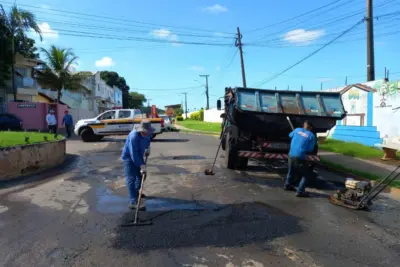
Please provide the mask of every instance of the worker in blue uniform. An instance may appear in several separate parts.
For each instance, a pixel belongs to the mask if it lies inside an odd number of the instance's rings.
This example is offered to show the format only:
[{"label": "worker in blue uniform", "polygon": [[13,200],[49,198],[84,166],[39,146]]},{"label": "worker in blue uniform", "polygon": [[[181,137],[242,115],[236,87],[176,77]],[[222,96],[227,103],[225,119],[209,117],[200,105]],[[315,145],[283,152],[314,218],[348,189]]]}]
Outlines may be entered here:
[{"label": "worker in blue uniform", "polygon": [[121,157],[123,161],[124,167],[124,171],[126,178],[126,184],[128,189],[130,201],[129,208],[134,209],[137,207],[137,204],[140,187],[141,187],[142,175],[147,172],[145,163],[144,158],[145,154],[150,155],[150,139],[154,131],[149,120],[142,120],[140,124],[135,127],[129,134],[124,145]]},{"label": "worker in blue uniform", "polygon": [[[297,128],[292,131],[289,135],[291,139],[291,143],[290,147],[288,165],[288,172],[284,187],[285,190],[292,191],[296,191],[296,194],[297,197],[307,197],[310,195],[305,190],[307,184],[310,179],[311,171],[306,161],[307,159],[307,153],[313,152],[316,142],[316,137],[312,132],[313,126],[309,121],[305,121],[302,128]],[[298,186],[296,190],[294,184],[297,176],[302,177]]]}]

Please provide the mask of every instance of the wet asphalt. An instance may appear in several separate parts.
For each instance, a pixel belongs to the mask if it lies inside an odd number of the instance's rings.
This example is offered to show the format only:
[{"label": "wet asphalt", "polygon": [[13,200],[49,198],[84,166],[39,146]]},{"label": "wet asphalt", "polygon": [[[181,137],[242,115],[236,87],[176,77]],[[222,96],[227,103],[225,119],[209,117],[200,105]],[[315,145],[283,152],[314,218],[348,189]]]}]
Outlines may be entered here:
[{"label": "wet asphalt", "polygon": [[319,181],[317,188],[311,188],[312,199],[297,199],[292,192],[283,191],[281,176],[253,163],[246,172],[232,171],[223,168],[223,156],[218,157],[214,176],[205,176],[203,170],[210,167],[219,141],[216,137],[173,133],[165,133],[155,139],[152,145],[152,154],[148,161],[148,177],[145,183],[146,205],[147,211],[138,213],[141,221],[152,225],[129,226],[133,219],[133,212],[127,208],[128,201],[120,155],[124,137],[108,138],[100,143],[83,143],[78,140],[68,140],[67,149],[72,162],[69,166],[9,185],[0,183],[0,266],[217,266],[230,267],[299,266],[397,266],[400,261],[400,203],[385,196],[379,198],[370,212],[348,210],[328,203],[327,197],[336,187],[335,183],[325,181],[339,181],[343,178],[319,169],[319,175],[326,180]]}]

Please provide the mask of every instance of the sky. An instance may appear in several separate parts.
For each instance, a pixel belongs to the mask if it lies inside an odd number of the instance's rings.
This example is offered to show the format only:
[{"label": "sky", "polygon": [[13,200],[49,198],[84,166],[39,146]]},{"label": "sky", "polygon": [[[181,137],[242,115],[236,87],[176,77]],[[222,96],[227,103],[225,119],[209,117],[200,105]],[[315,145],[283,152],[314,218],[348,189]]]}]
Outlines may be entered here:
[{"label": "sky", "polygon": [[[226,86],[242,86],[242,81],[239,52],[234,45],[238,26],[242,34],[243,50],[247,87],[284,90],[317,90],[344,86],[346,78],[348,83],[365,82],[367,73],[366,24],[361,21],[366,15],[366,0],[286,0],[276,1],[254,0],[243,1],[231,0],[148,0],[144,1],[134,0],[17,0],[19,7],[33,12],[36,16],[43,33],[43,42],[33,35],[39,47],[47,48],[51,45],[72,49],[79,58],[76,70],[93,72],[105,70],[115,71],[125,78],[132,91],[136,91],[145,95],[150,104],[162,108],[166,105],[184,103],[186,92],[189,111],[206,107],[205,78],[198,75],[209,75],[210,107],[215,107],[217,99],[222,96]],[[383,78],[385,67],[390,70],[390,79],[400,78],[398,45],[400,40],[400,0],[374,0],[374,23],[376,79]],[[289,70],[281,73],[352,27],[361,22],[338,39]],[[10,7],[12,1],[0,1],[6,10]]]}]

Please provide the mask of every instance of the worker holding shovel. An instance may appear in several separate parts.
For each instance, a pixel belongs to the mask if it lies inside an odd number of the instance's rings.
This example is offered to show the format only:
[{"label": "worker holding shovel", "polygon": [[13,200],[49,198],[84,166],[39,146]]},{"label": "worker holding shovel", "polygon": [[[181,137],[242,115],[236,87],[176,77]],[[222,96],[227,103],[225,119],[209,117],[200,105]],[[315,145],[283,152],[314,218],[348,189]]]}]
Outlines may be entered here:
[{"label": "worker holding shovel", "polygon": [[[150,140],[151,136],[154,131],[149,120],[142,120],[140,124],[135,127],[129,134],[126,140],[122,153],[121,157],[123,161],[124,167],[124,171],[126,178],[126,183],[128,190],[130,199],[129,208],[135,209],[139,203],[138,204],[139,191],[141,187],[142,179],[143,174],[147,173],[146,168],[144,157],[145,155],[147,157],[150,153]],[[137,207],[142,209],[145,207]]]}]

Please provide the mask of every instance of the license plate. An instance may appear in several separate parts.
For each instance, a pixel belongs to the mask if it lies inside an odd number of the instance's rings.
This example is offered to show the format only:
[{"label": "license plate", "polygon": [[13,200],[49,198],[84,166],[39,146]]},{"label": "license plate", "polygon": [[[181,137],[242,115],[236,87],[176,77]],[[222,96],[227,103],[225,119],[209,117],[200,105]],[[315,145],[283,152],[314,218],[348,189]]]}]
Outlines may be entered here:
[{"label": "license plate", "polygon": [[277,149],[289,149],[289,144],[283,143],[270,143],[268,147],[268,148]]}]

